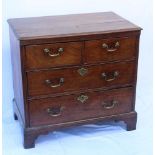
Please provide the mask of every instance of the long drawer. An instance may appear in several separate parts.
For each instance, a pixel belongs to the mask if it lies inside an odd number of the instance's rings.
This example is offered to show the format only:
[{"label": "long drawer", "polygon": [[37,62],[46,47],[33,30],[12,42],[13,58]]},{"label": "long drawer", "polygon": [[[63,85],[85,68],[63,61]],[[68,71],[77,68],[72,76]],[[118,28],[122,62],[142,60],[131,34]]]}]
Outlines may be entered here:
[{"label": "long drawer", "polygon": [[108,64],[91,66],[75,67],[73,68],[59,69],[42,71],[30,72],[27,74],[28,80],[28,94],[30,97],[33,96],[46,95],[55,93],[59,93],[75,91],[91,89],[98,88],[113,87],[113,88],[121,86],[127,84],[133,84],[134,80],[135,70],[135,62],[133,61],[131,62],[127,62]]},{"label": "long drawer", "polygon": [[30,125],[33,126],[45,125],[62,123],[74,121],[86,119],[90,118],[89,119],[97,117],[113,115],[117,114],[126,113],[132,111],[133,105],[133,88],[128,88],[118,89],[114,89],[109,91],[105,91],[86,93],[83,94],[69,95],[59,97],[55,97],[43,99],[38,99],[29,101]]}]

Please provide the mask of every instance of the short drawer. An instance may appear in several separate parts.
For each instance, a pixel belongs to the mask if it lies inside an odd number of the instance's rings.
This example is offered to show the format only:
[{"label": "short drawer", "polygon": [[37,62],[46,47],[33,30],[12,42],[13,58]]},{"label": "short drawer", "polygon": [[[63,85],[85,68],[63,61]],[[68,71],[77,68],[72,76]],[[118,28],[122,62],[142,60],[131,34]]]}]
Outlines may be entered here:
[{"label": "short drawer", "polygon": [[40,68],[38,69],[44,68],[48,68],[57,66],[72,65],[77,65],[81,63],[81,57],[82,47],[82,43],[80,42],[71,42],[67,43],[62,43],[50,44],[36,45],[26,46],[26,65],[27,69],[33,69]]},{"label": "short drawer", "polygon": [[98,88],[113,87],[117,87],[122,86],[126,84],[133,84],[134,80],[135,70],[135,63],[134,61],[132,62],[128,62],[116,63],[100,65],[88,66],[70,68],[62,69],[58,69],[43,71],[30,72],[27,74],[28,80],[28,92],[30,97],[33,96],[46,95],[56,93],[61,93],[75,91],[91,89]]},{"label": "short drawer", "polygon": [[136,37],[130,37],[128,38],[114,38],[99,40],[86,41],[85,44],[85,63],[106,62],[110,61],[123,60],[132,59],[136,57],[137,50],[136,49]]},{"label": "short drawer", "polygon": [[107,91],[95,92],[80,94],[63,96],[59,97],[55,97],[37,100],[33,100],[29,101],[30,123],[31,126],[47,125],[52,124],[56,124],[75,121],[80,120],[91,118],[106,116],[118,114],[125,113],[132,111],[133,107],[133,89],[131,88],[126,88],[122,89],[118,89]]}]

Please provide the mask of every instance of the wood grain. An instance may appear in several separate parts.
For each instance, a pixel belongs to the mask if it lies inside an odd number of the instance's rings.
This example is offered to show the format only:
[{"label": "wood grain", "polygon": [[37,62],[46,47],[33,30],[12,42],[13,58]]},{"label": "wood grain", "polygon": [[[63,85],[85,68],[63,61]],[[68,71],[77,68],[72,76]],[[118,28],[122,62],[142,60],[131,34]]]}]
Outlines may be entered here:
[{"label": "wood grain", "polygon": [[[30,72],[27,74],[28,78],[29,96],[35,96],[51,94],[56,93],[68,92],[77,91],[81,90],[98,88],[113,87],[119,87],[129,83],[131,86],[134,81],[134,79],[135,69],[134,71],[135,63],[133,62],[125,62],[120,63],[108,64],[103,65],[99,65],[88,67],[83,67],[89,71],[86,75],[82,76],[78,73],[78,69],[82,67],[78,67],[66,69],[60,69],[44,71]],[[64,78],[64,83],[59,87],[55,88],[51,88],[50,85],[46,84],[44,80],[50,80],[53,82],[53,86],[54,85],[58,84],[60,78]],[[114,71],[118,71],[119,73],[118,77],[112,81],[106,81],[102,75],[105,72],[109,77],[107,78],[113,78]]]},{"label": "wood grain", "polygon": [[[29,69],[33,69],[40,68],[38,69],[47,68],[58,66],[73,65],[80,65],[81,61],[81,53],[83,48],[83,44],[80,42],[70,42],[68,43],[47,44],[37,45],[26,46],[26,68]],[[63,48],[63,52],[58,56],[54,57],[49,56],[47,52],[46,54],[44,51],[44,49],[48,49],[50,50],[50,54],[57,54],[59,48]]]},{"label": "wood grain", "polygon": [[8,21],[10,25],[14,31],[16,35],[19,40],[42,39],[44,38],[63,37],[69,37],[77,35],[86,35],[95,33],[109,33],[116,32],[140,30],[140,29],[142,29],[135,25],[114,13],[112,12],[108,12],[104,13],[95,13],[68,15],[56,16],[36,17],[27,18],[9,19]]},{"label": "wood grain", "polygon": [[[105,62],[120,60],[127,60],[135,58],[136,56],[137,51],[136,50],[136,36],[132,37],[128,37],[122,38],[115,37],[117,38],[109,38],[100,40],[96,40],[86,41],[85,43],[84,62],[87,63]],[[109,47],[106,48],[103,48],[103,44],[105,44]],[[118,43],[119,43],[119,47],[116,47],[115,49],[115,44]],[[116,51],[107,51],[110,50],[111,48],[111,50],[116,49]]]},{"label": "wood grain", "polygon": [[[54,16],[11,19],[8,20],[10,28],[11,55],[13,72],[14,97],[15,97],[13,106],[15,119],[18,119],[22,124],[24,135],[24,148],[30,148],[35,147],[35,139],[40,135],[65,127],[73,126],[82,124],[93,123],[100,120],[107,121],[111,120],[116,121],[123,120],[127,125],[127,131],[136,129],[137,115],[135,111],[136,84],[137,78],[138,55],[139,51],[139,40],[141,28],[112,12],[107,12],[103,13],[94,13],[71,15]],[[65,49],[60,55],[54,58],[43,52],[44,48],[50,49],[52,54],[57,52],[59,48]],[[83,68],[87,70],[86,74],[82,76],[78,72]],[[82,94],[86,97],[86,101],[82,103],[79,98]],[[65,80],[58,86],[60,77]],[[107,48],[102,47],[103,43],[107,44]],[[56,115],[61,112],[59,116],[55,117],[49,115]],[[115,47],[117,41],[120,46]],[[105,105],[109,107],[110,109],[105,108]],[[113,51],[109,53],[109,49]],[[50,80],[50,84],[46,80]],[[59,107],[63,107],[60,111]],[[53,88],[53,85],[58,87]],[[117,72],[116,76],[113,74]]]},{"label": "wood grain", "polygon": [[[32,100],[30,103],[30,124],[31,126],[35,126],[53,124],[62,123],[79,120],[82,119],[90,119],[94,117],[99,117],[104,116],[113,115],[121,113],[126,113],[131,111],[132,109],[132,97],[133,93],[132,88],[124,88],[126,89],[121,89],[102,92],[102,91],[98,92],[86,93],[82,95],[86,95],[89,98],[85,101],[87,102],[82,103],[76,99],[82,94],[70,95],[59,97],[50,98],[38,100]],[[56,117],[50,116],[47,112],[47,108],[60,108],[62,107],[64,108],[61,113],[61,115]],[[108,109],[104,108],[103,105],[110,104],[114,100],[119,102],[113,107],[114,108]]]},{"label": "wood grain", "polygon": [[21,123],[24,127],[26,124],[26,120],[27,114],[25,110],[26,110],[24,100],[23,82],[22,71],[21,56],[20,49],[21,51],[19,41],[17,40],[14,34],[10,28],[10,39],[11,45],[10,43],[11,49],[11,60],[12,64],[13,78],[13,82],[14,96],[17,108],[19,109],[20,119],[21,117],[22,123]]}]

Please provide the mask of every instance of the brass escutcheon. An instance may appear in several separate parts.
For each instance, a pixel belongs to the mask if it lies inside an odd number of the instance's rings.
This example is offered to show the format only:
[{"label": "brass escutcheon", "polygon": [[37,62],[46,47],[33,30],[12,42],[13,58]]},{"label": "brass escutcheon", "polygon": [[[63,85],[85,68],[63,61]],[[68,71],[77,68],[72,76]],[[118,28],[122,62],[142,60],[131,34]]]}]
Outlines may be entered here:
[{"label": "brass escutcheon", "polygon": [[76,99],[82,103],[86,102],[86,101],[88,98],[88,96],[86,95],[81,95]]},{"label": "brass escutcheon", "polygon": [[79,70],[78,68],[78,73],[82,76],[86,75],[88,73],[88,69],[84,68],[80,68]]}]

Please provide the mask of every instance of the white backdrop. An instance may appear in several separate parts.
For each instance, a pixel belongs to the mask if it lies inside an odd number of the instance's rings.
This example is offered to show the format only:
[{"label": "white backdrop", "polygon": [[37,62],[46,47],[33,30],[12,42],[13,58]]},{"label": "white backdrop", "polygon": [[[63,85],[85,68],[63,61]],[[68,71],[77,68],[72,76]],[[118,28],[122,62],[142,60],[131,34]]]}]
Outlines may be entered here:
[{"label": "white backdrop", "polygon": [[[150,0],[114,0],[78,0],[77,1],[73,0],[3,0],[3,59],[3,120],[3,133],[4,137],[3,144],[5,155],[7,155],[9,149],[6,144],[11,147],[12,143],[8,143],[9,136],[6,129],[8,127],[7,125],[11,124],[14,129],[15,123],[12,118],[12,101],[13,95],[12,74],[11,67],[10,50],[9,39],[9,34],[8,25],[6,20],[10,18],[25,17],[42,16],[55,15],[70,14],[81,13],[113,11],[126,18],[143,28],[140,44],[139,69],[138,73],[138,77],[137,98],[139,98],[140,103],[136,106],[138,113],[145,113],[142,118],[142,123],[144,118],[146,119],[145,121],[149,122],[149,129],[144,132],[151,132],[152,122],[152,69],[152,57],[153,53],[152,40],[152,1]],[[148,147],[143,147],[138,151],[140,151],[141,155],[151,155],[148,152],[151,146],[151,134],[150,137]],[[17,153],[12,152],[13,155]],[[129,155],[132,155],[129,151]],[[113,153],[117,153],[114,150]],[[140,126],[143,127],[144,124]],[[21,145],[19,147],[23,148]],[[146,149],[142,151],[141,149]],[[21,140],[18,141],[21,143]],[[134,155],[138,154],[133,154]]]}]

